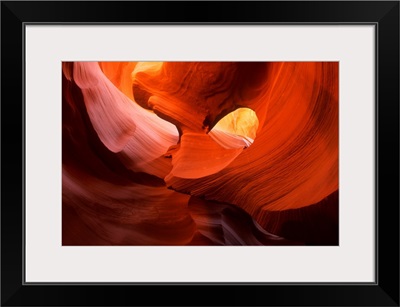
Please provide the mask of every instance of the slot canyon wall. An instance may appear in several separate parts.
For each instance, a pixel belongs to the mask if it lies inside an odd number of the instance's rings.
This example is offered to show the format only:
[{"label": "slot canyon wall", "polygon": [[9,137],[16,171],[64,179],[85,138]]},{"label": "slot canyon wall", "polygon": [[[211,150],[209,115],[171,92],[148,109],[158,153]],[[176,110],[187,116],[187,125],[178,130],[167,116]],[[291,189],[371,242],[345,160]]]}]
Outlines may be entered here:
[{"label": "slot canyon wall", "polygon": [[338,175],[338,62],[62,62],[62,245],[338,245],[339,236]]}]

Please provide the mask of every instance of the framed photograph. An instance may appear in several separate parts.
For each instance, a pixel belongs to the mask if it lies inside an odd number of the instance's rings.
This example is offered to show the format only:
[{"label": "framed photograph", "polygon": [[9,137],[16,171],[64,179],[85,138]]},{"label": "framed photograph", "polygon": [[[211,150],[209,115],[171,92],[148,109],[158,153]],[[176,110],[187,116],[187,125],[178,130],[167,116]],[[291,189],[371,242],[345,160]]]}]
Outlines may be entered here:
[{"label": "framed photograph", "polygon": [[36,2],[2,1],[1,6],[1,89],[2,139],[1,180],[1,306],[170,306],[399,306],[399,1],[318,1],[196,2],[143,1]]}]

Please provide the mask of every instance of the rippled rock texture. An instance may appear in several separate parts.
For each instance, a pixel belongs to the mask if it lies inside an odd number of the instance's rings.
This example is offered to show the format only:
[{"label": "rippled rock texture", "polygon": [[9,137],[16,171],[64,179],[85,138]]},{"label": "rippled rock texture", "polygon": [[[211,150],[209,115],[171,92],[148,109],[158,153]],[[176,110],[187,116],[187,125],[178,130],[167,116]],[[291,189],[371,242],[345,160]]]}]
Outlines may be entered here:
[{"label": "rippled rock texture", "polygon": [[62,225],[63,245],[338,245],[338,62],[64,62],[62,66],[62,164],[63,206]]}]

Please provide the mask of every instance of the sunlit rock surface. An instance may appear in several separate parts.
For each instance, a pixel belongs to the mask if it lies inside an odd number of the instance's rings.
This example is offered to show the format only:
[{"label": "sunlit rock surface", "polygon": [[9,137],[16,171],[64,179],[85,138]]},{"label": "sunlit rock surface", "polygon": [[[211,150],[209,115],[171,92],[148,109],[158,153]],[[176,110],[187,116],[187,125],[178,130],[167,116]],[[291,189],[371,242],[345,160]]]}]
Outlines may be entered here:
[{"label": "sunlit rock surface", "polygon": [[291,245],[305,244],[338,245],[338,62],[274,62],[270,63],[208,62],[64,62],[63,67],[63,245]]}]

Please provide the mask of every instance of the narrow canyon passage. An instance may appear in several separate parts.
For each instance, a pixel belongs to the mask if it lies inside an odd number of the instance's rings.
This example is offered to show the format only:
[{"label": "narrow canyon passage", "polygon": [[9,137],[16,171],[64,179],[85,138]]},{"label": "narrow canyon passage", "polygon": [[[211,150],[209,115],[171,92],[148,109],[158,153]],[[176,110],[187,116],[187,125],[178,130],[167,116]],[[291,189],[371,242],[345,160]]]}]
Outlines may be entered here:
[{"label": "narrow canyon passage", "polygon": [[62,225],[63,245],[338,245],[338,149],[338,62],[64,62],[62,81],[62,140],[63,208]]}]

